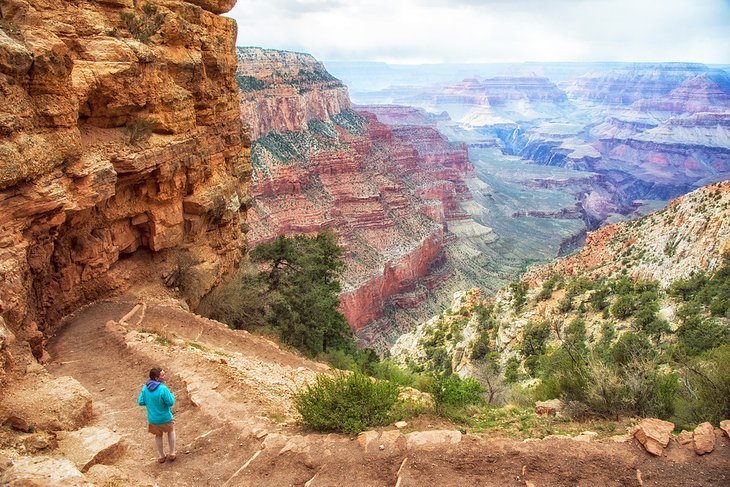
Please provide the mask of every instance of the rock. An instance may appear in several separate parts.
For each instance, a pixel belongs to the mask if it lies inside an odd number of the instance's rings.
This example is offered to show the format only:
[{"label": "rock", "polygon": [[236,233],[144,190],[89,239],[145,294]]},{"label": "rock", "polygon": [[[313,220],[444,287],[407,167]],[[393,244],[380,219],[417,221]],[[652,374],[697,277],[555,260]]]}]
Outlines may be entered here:
[{"label": "rock", "polygon": [[724,420],[720,422],[720,428],[729,438],[730,436],[730,420]]},{"label": "rock", "polygon": [[598,433],[589,431],[585,431],[578,435],[572,438],[574,441],[585,442],[590,442],[596,438],[598,437]]},{"label": "rock", "polygon": [[86,472],[92,466],[98,464],[110,464],[115,462],[123,452],[122,437],[108,429],[99,427],[88,427],[77,431],[58,433],[59,448],[82,472]]},{"label": "rock", "polygon": [[430,431],[415,432],[406,435],[406,444],[408,449],[430,449],[445,445],[451,445],[459,443],[462,438],[462,433],[454,430],[434,430]]},{"label": "rock", "polygon": [[644,447],[650,453],[657,456],[662,455],[663,450],[669,443],[674,425],[673,423],[653,418],[648,418],[643,420],[633,428],[631,433]]},{"label": "rock", "polygon": [[[243,147],[244,136],[234,75],[237,63],[234,51],[235,21],[194,8],[189,1],[174,0],[157,6],[165,21],[149,45],[129,35],[122,12],[146,23],[141,1],[103,0],[89,2],[1,1],[7,27],[0,28],[0,92],[0,218],[2,222],[0,270],[4,282],[0,300],[4,316],[11,309],[16,323],[25,323],[36,317],[46,338],[55,332],[61,317],[107,292],[125,289],[133,284],[137,265],[159,274],[170,265],[152,255],[155,251],[184,245],[201,261],[212,261],[218,267],[214,282],[237,266],[245,247],[244,212],[226,211],[226,226],[214,214],[185,215],[183,199],[205,194],[208,200],[224,199],[234,207],[250,181],[249,151]],[[227,11],[235,0],[197,0],[193,2],[212,12]],[[118,264],[121,256],[132,256],[139,249],[154,250],[141,264]],[[205,294],[214,283],[205,282],[195,294]],[[102,138],[94,130],[104,129]]]},{"label": "rock", "polygon": [[371,430],[365,431],[360,433],[357,437],[357,441],[361,448],[367,452],[370,448],[378,439],[380,435],[377,431]]},{"label": "rock", "polygon": [[83,475],[70,460],[62,458],[53,458],[44,456],[36,457],[21,457],[13,461],[12,465],[0,478],[0,485],[31,487],[91,487],[91,483],[87,482]]},{"label": "rock", "polygon": [[23,444],[28,452],[32,453],[36,453],[42,450],[50,449],[56,447],[57,443],[54,437],[49,434],[32,434],[23,439]]},{"label": "rock", "polygon": [[398,430],[389,430],[381,433],[379,439],[379,441],[385,449],[392,450],[404,446],[405,438],[403,434]]},{"label": "rock", "polygon": [[693,433],[685,430],[683,430],[676,436],[677,442],[681,445],[687,445],[692,444],[693,440]]},{"label": "rock", "polygon": [[693,444],[695,451],[698,455],[701,455],[712,452],[715,448],[716,440],[714,428],[711,423],[706,422],[697,426],[694,431],[693,440]]},{"label": "rock", "polygon": [[540,401],[536,402],[535,407],[535,413],[539,415],[554,416],[563,410],[563,402],[558,399],[553,399],[546,401]]},{"label": "rock", "polygon": [[0,399],[0,413],[7,411],[5,419],[11,418],[11,423],[15,428],[25,431],[32,431],[72,430],[83,426],[91,417],[92,411],[92,401],[91,394],[77,381],[70,377],[62,377],[54,378],[50,376],[34,374],[27,376]]},{"label": "rock", "polygon": [[289,439],[289,437],[276,433],[271,433],[267,435],[262,444],[262,448],[273,450],[280,449],[286,445]]},{"label": "rock", "polygon": [[402,429],[408,426],[408,423],[405,421],[399,421],[395,423],[394,422],[394,426],[399,429]]}]

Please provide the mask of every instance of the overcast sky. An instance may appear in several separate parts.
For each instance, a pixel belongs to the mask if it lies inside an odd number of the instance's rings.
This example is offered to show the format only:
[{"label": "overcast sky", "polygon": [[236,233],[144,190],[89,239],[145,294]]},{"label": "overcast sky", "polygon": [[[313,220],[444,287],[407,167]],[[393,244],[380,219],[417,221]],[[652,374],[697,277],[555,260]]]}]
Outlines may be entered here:
[{"label": "overcast sky", "polygon": [[395,63],[458,63],[548,61],[685,61],[730,64],[730,0],[369,0],[239,0],[229,15],[238,21],[238,46],[252,46],[308,52],[321,60],[380,61]]}]

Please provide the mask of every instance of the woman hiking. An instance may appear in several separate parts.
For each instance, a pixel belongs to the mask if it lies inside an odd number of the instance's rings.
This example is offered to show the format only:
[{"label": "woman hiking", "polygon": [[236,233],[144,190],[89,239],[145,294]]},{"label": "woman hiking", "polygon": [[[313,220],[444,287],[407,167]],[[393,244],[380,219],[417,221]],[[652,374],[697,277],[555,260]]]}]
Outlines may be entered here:
[{"label": "woman hiking", "polygon": [[[173,461],[176,459],[176,434],[174,428],[174,421],[171,409],[175,401],[174,395],[169,390],[164,383],[166,373],[163,369],[155,367],[150,370],[149,379],[142,388],[138,401],[138,406],[146,406],[148,421],[148,431],[155,435],[155,441],[159,456],[157,462]],[[167,433],[170,454],[164,454],[163,433]]]}]

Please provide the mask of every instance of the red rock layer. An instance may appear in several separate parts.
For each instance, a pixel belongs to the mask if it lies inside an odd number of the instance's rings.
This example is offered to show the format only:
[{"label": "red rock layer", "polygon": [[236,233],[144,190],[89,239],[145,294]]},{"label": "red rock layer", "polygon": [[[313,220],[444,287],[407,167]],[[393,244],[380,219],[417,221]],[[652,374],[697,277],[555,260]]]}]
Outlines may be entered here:
[{"label": "red rock layer", "polygon": [[257,139],[273,131],[299,131],[306,130],[308,122],[314,120],[325,120],[351,106],[347,89],[340,81],[331,76],[320,62],[308,54],[248,47],[237,49],[238,64],[237,77],[239,82],[241,115],[244,122],[249,125],[252,139]]},{"label": "red rock layer", "polygon": [[[270,241],[278,236],[298,233],[313,234],[325,228],[334,228],[348,252],[341,309],[353,329],[357,331],[382,315],[384,307],[402,294],[411,292],[430,278],[432,273],[443,266],[445,223],[450,219],[464,217],[458,204],[470,196],[463,179],[474,173],[464,145],[450,143],[434,128],[410,126],[390,127],[379,122],[371,113],[343,112],[344,121],[334,117],[322,132],[310,131],[298,134],[272,134],[254,144],[253,155],[254,177],[250,192],[254,203],[249,214],[250,244]],[[403,305],[418,306],[418,300],[404,300]]]},{"label": "red rock layer", "polygon": [[209,288],[222,272],[233,267],[245,245],[240,209],[250,171],[239,114],[235,80],[235,21],[215,15],[232,7],[233,0],[164,1],[152,6],[130,0],[87,2],[63,2],[52,0],[4,0],[0,5],[0,91],[4,95],[0,113],[0,315],[18,337],[42,342],[38,328],[49,333],[59,317],[109,290],[127,286],[136,273],[114,277],[122,259],[135,255],[145,263],[137,270],[159,277],[165,251],[185,248],[206,272],[201,286]]}]

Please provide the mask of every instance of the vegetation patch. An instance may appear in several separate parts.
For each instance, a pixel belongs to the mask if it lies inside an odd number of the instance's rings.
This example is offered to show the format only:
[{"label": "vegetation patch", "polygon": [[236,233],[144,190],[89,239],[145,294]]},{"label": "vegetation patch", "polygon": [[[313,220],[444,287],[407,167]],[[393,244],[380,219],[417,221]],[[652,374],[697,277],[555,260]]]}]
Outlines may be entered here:
[{"label": "vegetation patch", "polygon": [[400,387],[388,381],[374,381],[364,374],[356,373],[338,373],[333,376],[322,374],[318,376],[316,382],[294,395],[294,404],[306,425],[317,431],[331,431],[355,434],[372,427],[386,425],[400,418],[397,406],[403,403],[398,399]]}]

